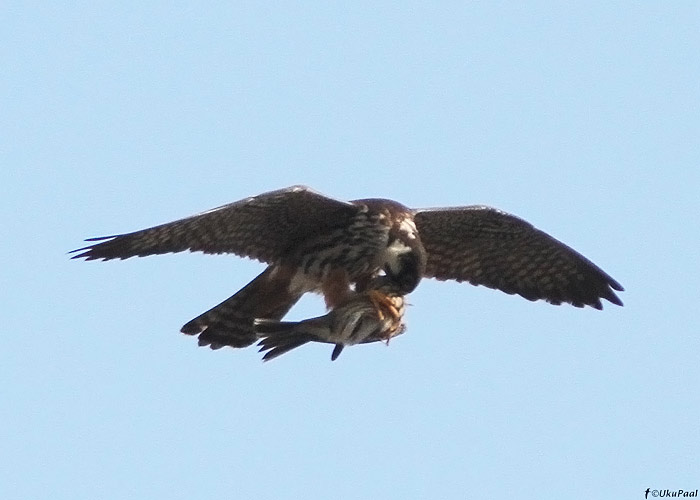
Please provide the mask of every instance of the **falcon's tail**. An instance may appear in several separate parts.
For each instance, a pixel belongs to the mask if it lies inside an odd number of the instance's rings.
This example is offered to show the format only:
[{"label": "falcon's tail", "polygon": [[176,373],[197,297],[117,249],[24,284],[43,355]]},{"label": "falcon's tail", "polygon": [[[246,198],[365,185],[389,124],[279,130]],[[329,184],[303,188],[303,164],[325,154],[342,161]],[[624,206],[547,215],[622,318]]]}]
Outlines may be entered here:
[{"label": "falcon's tail", "polygon": [[314,324],[319,320],[325,319],[323,317],[297,322],[283,322],[267,319],[256,319],[254,325],[256,333],[261,340],[258,344],[260,352],[264,352],[263,361],[269,361],[295,348],[312,341],[327,342],[324,338],[327,328],[324,324]]},{"label": "falcon's tail", "polygon": [[209,345],[211,349],[218,349],[225,346],[244,347],[251,345],[257,339],[253,323],[255,318],[281,319],[301,297],[302,293],[291,293],[289,289],[290,280],[278,273],[270,266],[238,292],[221,303],[185,324],[180,332],[190,335],[199,335],[199,346]]}]

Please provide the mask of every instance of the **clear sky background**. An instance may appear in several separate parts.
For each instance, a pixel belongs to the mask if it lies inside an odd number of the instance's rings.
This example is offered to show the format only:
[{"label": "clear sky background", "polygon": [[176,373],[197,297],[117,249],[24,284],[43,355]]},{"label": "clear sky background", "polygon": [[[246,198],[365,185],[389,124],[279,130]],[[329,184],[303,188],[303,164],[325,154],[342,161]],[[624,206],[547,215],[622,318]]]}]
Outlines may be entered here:
[{"label": "clear sky background", "polygon": [[[0,11],[0,191],[2,237],[0,299],[4,336],[0,362],[0,497],[10,499],[238,498],[281,499],[643,498],[645,488],[700,489],[700,278],[698,222],[700,213],[700,9],[697,2],[477,2],[227,2],[196,6],[185,2],[7,2]],[[413,207],[487,203],[523,217],[586,255],[624,285],[624,309],[610,305],[602,311],[536,303],[481,287],[425,280],[410,297],[407,333],[390,343],[349,348],[333,363],[330,345],[308,345],[265,365],[255,349],[210,351],[178,332],[182,324],[235,292],[264,268],[261,264],[231,256],[183,254],[102,263],[69,260],[67,254],[87,237],[133,231],[292,184],[305,184],[336,198],[390,197]],[[321,314],[321,300],[309,297],[290,313],[293,319]]]}]

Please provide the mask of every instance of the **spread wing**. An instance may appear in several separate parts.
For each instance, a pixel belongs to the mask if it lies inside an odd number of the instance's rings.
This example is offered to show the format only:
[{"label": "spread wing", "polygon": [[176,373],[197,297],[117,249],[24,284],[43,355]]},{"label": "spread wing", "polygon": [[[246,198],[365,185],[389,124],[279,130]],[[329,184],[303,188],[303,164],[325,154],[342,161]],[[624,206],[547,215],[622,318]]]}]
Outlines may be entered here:
[{"label": "spread wing", "polygon": [[349,224],[360,208],[349,203],[329,198],[303,186],[296,186],[271,192],[242,200],[196,215],[150,228],[126,234],[87,239],[96,243],[73,251],[76,258],[109,260],[185,251],[199,251],[212,254],[231,253],[269,263],[275,261],[298,242],[318,234]]},{"label": "spread wing", "polygon": [[529,300],[543,299],[553,304],[570,303],[578,307],[588,305],[602,310],[601,297],[616,305],[623,305],[613,290],[624,291],[621,285],[589,260],[569,247],[521,219],[493,208],[482,206],[468,206],[459,208],[418,210],[414,216],[419,235],[428,255],[425,276],[443,280],[467,281],[474,285],[482,285],[512,294],[518,294]]}]

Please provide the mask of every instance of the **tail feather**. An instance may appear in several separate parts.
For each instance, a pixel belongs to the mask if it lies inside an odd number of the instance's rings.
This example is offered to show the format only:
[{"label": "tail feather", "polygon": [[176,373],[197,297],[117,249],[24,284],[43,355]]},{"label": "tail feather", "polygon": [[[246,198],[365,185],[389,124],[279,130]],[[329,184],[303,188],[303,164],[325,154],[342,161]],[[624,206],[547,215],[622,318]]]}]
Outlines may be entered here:
[{"label": "tail feather", "polygon": [[333,351],[332,350],[331,361],[335,361],[341,353],[344,348],[344,344],[336,344]]},{"label": "tail feather", "polygon": [[292,294],[289,290],[289,280],[279,275],[273,276],[274,268],[270,266],[238,292],[221,303],[185,324],[180,332],[190,335],[199,335],[199,346],[208,346],[212,349],[218,349],[225,346],[237,347],[247,347],[257,340],[254,324],[254,318],[267,318],[277,320],[281,319],[294,305],[301,297],[301,293]]},{"label": "tail feather", "polygon": [[267,342],[262,341],[259,343],[260,347],[259,352],[264,352],[263,361],[269,361],[295,348],[303,345],[309,342],[316,340],[315,336],[304,333],[294,333],[287,336],[273,337],[266,337]]},{"label": "tail feather", "polygon": [[263,361],[268,361],[277,357],[297,347],[313,341],[319,341],[323,342],[322,333],[324,326],[315,324],[318,318],[312,318],[312,319],[299,322],[284,322],[267,319],[257,319],[254,323],[254,327],[260,340],[258,346],[260,347],[259,352],[264,352]]},{"label": "tail feather", "polygon": [[261,318],[254,321],[254,326],[258,337],[274,337],[286,334],[293,331],[298,326],[300,322],[290,321],[280,321],[269,318]]}]

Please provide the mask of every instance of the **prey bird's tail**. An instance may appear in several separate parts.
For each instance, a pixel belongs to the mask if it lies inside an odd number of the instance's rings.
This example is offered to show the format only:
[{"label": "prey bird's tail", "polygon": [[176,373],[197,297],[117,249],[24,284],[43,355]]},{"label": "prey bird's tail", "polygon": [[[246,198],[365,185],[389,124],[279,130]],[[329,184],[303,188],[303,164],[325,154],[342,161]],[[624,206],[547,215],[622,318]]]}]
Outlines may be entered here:
[{"label": "prey bird's tail", "polygon": [[274,320],[280,320],[294,305],[301,297],[302,293],[292,293],[289,288],[291,278],[272,266],[269,267],[234,295],[185,324],[181,329],[182,333],[199,336],[199,345],[217,349],[226,346],[239,348],[248,346],[257,340],[254,325],[255,318],[268,318]]},{"label": "prey bird's tail", "polygon": [[328,336],[328,327],[323,323],[324,317],[297,322],[283,322],[270,319],[257,319],[254,323],[255,330],[260,341],[258,344],[260,353],[266,351],[263,357],[263,361],[269,361],[297,347],[313,341],[328,342],[323,338]]},{"label": "prey bird's tail", "polygon": [[269,361],[295,348],[317,339],[316,337],[308,332],[300,331],[298,322],[282,322],[269,319],[257,319],[254,326],[258,336],[262,338],[259,343],[260,348],[260,352],[266,351],[263,357],[263,361]]}]

